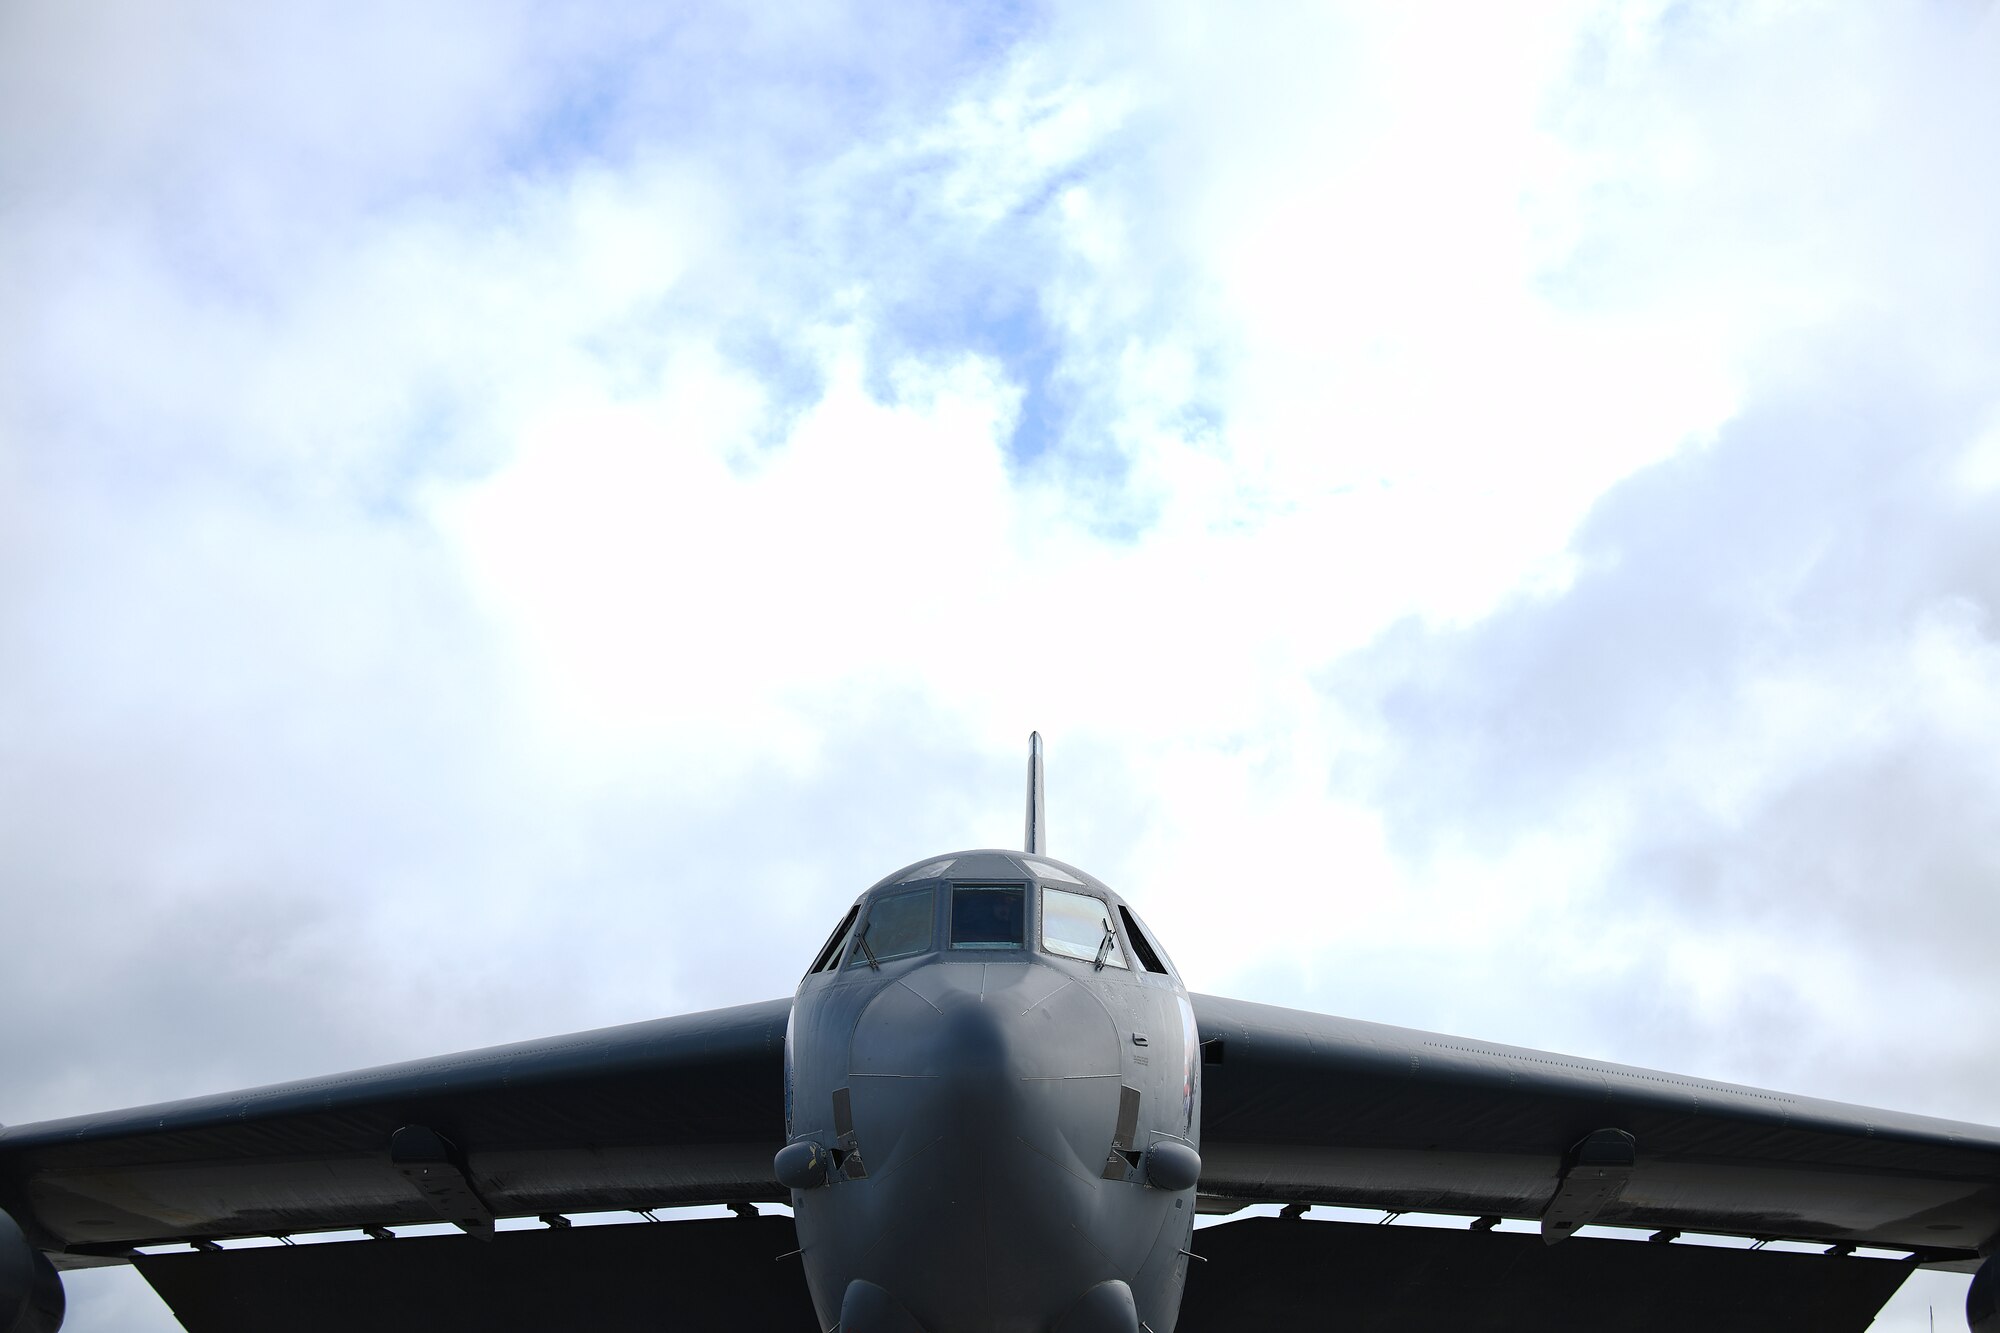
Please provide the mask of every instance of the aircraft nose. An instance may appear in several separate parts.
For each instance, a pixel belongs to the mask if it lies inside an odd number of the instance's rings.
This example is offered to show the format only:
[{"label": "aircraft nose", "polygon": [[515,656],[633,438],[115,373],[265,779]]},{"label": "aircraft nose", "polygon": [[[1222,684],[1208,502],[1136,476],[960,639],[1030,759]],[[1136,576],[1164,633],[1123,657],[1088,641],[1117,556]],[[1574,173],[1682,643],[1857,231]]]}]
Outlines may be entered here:
[{"label": "aircraft nose", "polygon": [[883,1078],[934,1080],[975,1091],[997,1091],[1000,1085],[1041,1079],[1116,1078],[1120,1070],[1116,1028],[1093,990],[1056,968],[1031,962],[999,964],[942,962],[920,968],[884,987],[859,1017],[850,1046],[850,1074],[854,1079]]},{"label": "aircraft nose", "polygon": [[1112,1016],[1090,986],[1047,964],[939,961],[885,984],[860,1015],[850,1041],[851,1148],[864,1162],[859,1191],[843,1184],[835,1190],[845,1222],[834,1248],[853,1255],[845,1273],[872,1281],[904,1302],[926,1328],[960,1327],[966,1311],[1009,1312],[994,1328],[1043,1328],[1050,1317],[1049,1292],[1066,1303],[1099,1278],[1093,1252],[1075,1245],[1072,1224],[1089,1215],[1121,1100],[1120,1051]]},{"label": "aircraft nose", "polygon": [[942,1074],[961,1073],[975,1079],[1005,1076],[1019,1056],[1027,1053],[1015,1010],[997,992],[991,1005],[983,994],[975,995],[966,987],[950,983],[967,979],[947,973],[936,979],[945,985],[925,985],[925,1000],[939,1010],[937,1021],[943,1031],[925,1034],[935,1049],[926,1053]]}]

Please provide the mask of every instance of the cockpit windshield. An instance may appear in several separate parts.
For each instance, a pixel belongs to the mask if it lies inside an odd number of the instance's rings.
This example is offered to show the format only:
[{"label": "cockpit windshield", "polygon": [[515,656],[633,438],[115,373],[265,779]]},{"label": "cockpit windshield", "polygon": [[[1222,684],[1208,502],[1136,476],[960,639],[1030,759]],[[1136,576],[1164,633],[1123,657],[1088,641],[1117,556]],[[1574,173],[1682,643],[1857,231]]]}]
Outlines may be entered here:
[{"label": "cockpit windshield", "polygon": [[869,905],[856,936],[848,961],[848,967],[875,965],[887,960],[927,951],[933,946],[936,890],[927,888],[882,896]]},{"label": "cockpit windshield", "polygon": [[950,942],[952,949],[1019,949],[1025,945],[1025,888],[1021,886],[953,885]]},{"label": "cockpit windshield", "polygon": [[1171,975],[1171,967],[1129,911],[1091,893],[1046,884],[957,882],[925,887],[897,886],[855,906],[829,938],[808,974],[867,967],[930,952],[937,947],[938,910],[945,907],[945,943],[950,951],[1022,950],[1029,946],[1030,890],[1039,893],[1041,951],[1106,967]]},{"label": "cockpit windshield", "polygon": [[1128,965],[1112,924],[1110,910],[1105,902],[1092,896],[1044,886],[1042,890],[1043,919],[1042,930],[1043,948],[1050,953],[1126,970]]}]

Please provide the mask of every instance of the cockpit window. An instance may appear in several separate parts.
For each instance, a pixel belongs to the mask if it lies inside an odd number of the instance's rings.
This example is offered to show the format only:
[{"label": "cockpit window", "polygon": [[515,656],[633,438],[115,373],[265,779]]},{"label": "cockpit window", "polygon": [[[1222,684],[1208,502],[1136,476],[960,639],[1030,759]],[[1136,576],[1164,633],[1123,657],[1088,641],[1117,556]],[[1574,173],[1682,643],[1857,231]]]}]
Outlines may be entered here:
[{"label": "cockpit window", "polygon": [[1139,961],[1146,971],[1171,976],[1171,970],[1162,954],[1146,933],[1139,922],[1129,909],[1121,905],[1118,910]]},{"label": "cockpit window", "polygon": [[840,953],[859,911],[859,904],[849,910],[829,937],[809,970],[809,974],[833,970],[837,965]]},{"label": "cockpit window", "polygon": [[1082,887],[1085,882],[1072,874],[1046,862],[1026,858],[1024,863],[1033,874],[1046,881],[1055,881]]},{"label": "cockpit window", "polygon": [[867,966],[929,950],[933,942],[936,894],[934,890],[926,889],[887,895],[876,899],[869,907],[848,958],[848,967]]},{"label": "cockpit window", "polygon": [[1104,901],[1091,896],[1045,886],[1042,891],[1042,939],[1044,950],[1054,954],[1129,969],[1111,921],[1111,910]]},{"label": "cockpit window", "polygon": [[1018,949],[1025,944],[1025,888],[1019,885],[1005,886],[953,885],[952,896],[950,943],[953,949]]}]

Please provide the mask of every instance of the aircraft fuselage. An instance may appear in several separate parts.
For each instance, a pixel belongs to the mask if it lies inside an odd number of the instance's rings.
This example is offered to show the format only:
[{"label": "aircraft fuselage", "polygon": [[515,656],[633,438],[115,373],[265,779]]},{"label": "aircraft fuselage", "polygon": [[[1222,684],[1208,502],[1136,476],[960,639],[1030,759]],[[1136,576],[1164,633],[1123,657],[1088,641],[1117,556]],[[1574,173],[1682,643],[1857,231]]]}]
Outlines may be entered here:
[{"label": "aircraft fuselage", "polygon": [[1125,904],[1092,876],[1043,856],[981,850],[914,864],[865,892],[798,988],[787,1043],[787,1139],[778,1172],[791,1189],[805,1272],[823,1328],[932,1333],[1171,1333],[1180,1303],[1198,1168],[1200,1052],[1188,994],[1158,946]]}]

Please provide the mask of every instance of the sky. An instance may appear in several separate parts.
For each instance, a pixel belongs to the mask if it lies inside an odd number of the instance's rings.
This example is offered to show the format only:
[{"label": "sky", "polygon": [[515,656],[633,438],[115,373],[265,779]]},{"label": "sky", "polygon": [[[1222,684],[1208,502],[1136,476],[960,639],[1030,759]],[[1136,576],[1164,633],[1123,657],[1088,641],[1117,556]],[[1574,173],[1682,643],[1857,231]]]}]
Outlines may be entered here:
[{"label": "sky", "polygon": [[[2000,17],[1984,3],[1120,4],[718,5],[9,2],[0,5],[0,981],[0,1119],[16,1123],[783,995],[858,890],[919,857],[1018,841],[1027,732],[1047,737],[1050,851],[1109,881],[1149,919],[1194,989],[1986,1123],[2000,1122],[2000,990],[1989,948],[2000,921],[2000,185],[1990,168]],[[74,1333],[175,1327],[132,1273],[72,1277]],[[1877,1328],[1960,1328],[1963,1279],[1920,1274]]]}]

